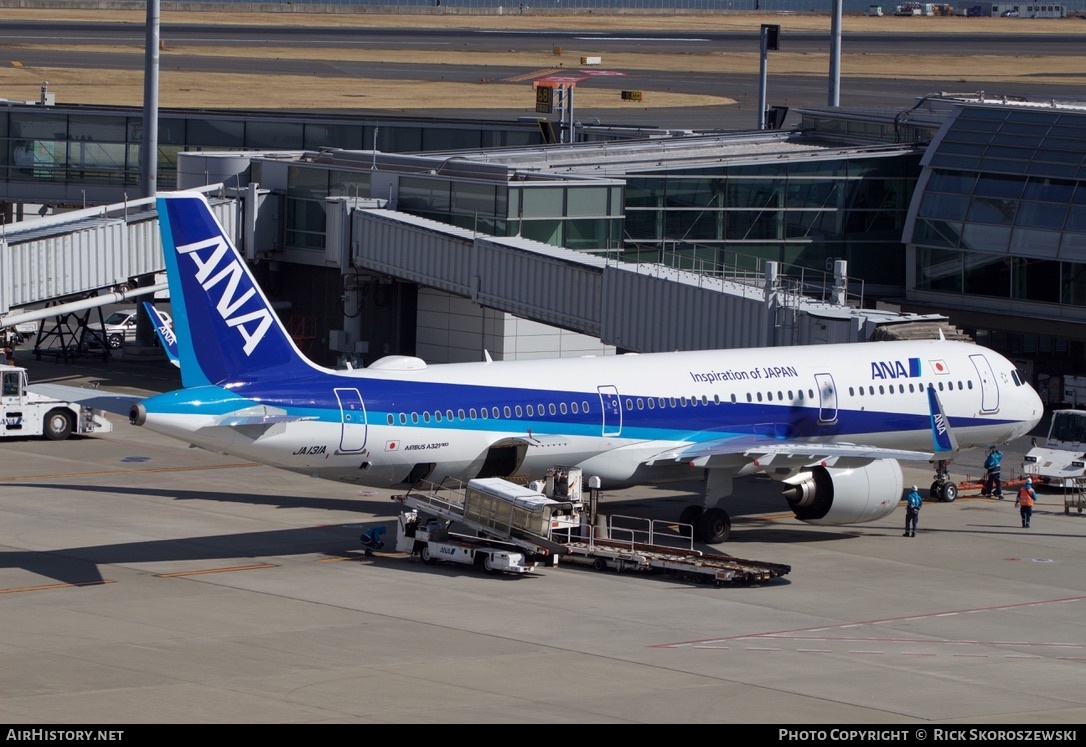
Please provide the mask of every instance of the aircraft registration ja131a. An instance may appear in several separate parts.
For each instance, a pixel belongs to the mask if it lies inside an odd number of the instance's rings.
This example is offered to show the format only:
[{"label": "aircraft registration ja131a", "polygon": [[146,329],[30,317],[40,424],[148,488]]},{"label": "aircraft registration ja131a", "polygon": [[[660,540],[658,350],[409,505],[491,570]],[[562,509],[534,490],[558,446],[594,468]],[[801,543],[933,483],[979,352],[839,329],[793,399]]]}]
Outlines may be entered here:
[{"label": "aircraft registration ja131a", "polygon": [[449,478],[502,477],[540,479],[555,465],[580,467],[586,477],[598,477],[603,489],[704,478],[704,504],[687,508],[679,519],[694,526],[697,539],[714,544],[728,538],[730,517],[718,503],[731,493],[733,477],[763,472],[779,481],[797,519],[814,524],[837,525],[876,520],[892,512],[902,498],[903,479],[899,460],[944,461],[959,449],[1007,441],[1031,431],[1043,415],[1042,401],[1004,356],[975,344],[942,339],[506,361],[429,365],[414,357],[388,356],[363,369],[334,370],[314,364],[300,352],[201,193],[162,193],[157,198],[183,388],[142,400],[131,407],[130,422],[202,447],[300,473],[364,486],[390,488]]}]

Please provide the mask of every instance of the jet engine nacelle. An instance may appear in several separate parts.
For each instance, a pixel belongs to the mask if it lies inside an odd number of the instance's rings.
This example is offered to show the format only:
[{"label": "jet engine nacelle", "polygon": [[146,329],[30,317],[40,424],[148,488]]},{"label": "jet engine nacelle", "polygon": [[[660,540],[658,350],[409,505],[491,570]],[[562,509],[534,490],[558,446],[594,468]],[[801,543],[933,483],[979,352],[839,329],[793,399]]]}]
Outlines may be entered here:
[{"label": "jet engine nacelle", "polygon": [[900,464],[896,460],[884,459],[874,461],[865,466],[852,468],[816,467],[789,480],[790,485],[783,493],[797,518],[807,523],[818,525],[840,525],[873,521],[888,515],[898,506],[903,494],[903,477]]}]

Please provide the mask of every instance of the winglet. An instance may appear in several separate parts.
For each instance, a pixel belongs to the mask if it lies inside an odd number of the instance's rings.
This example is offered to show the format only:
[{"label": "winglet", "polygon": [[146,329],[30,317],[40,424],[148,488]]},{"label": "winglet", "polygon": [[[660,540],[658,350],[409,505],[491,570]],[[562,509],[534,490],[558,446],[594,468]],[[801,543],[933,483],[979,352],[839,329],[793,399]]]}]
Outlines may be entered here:
[{"label": "winglet", "polygon": [[153,325],[159,340],[170,362],[176,367],[180,368],[178,353],[177,339],[171,327],[158,312],[154,305],[144,300],[143,305],[146,312]]},{"label": "winglet", "polygon": [[949,421],[944,412],[934,387],[930,383],[927,389],[930,418],[933,440],[933,449],[936,454],[959,451],[959,444],[951,429]]}]

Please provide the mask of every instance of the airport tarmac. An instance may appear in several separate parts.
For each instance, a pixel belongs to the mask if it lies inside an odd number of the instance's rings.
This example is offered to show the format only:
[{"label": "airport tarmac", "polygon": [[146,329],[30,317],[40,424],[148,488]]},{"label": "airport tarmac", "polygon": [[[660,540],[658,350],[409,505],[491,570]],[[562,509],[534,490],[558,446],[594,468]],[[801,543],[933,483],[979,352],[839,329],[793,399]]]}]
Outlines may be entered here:
[{"label": "airport tarmac", "polygon": [[[5,440],[0,479],[0,723],[27,725],[417,723],[1077,724],[1086,721],[1086,629],[1080,624],[1086,607],[1086,515],[1064,512],[1062,494],[1042,493],[1031,530],[1022,529],[1013,503],[964,495],[954,502],[925,504],[916,538],[903,538],[904,508],[878,522],[850,527],[815,527],[796,522],[767,480],[741,483],[731,542],[711,549],[792,566],[785,578],[752,587],[715,586],[561,566],[530,576],[496,577],[458,567],[432,567],[387,551],[367,559],[357,543],[362,528],[395,522],[391,493],[320,481],[188,447],[131,425],[116,415],[112,434],[59,441]],[[25,345],[15,355],[37,381],[100,382],[102,387],[147,393],[177,386],[177,375],[162,359],[123,354],[111,360],[36,361]],[[677,516],[694,486],[604,493],[605,511],[656,517]],[[982,452],[967,452],[951,472],[957,481],[979,474]],[[1006,447],[1005,467],[1016,469],[1029,440]],[[906,470],[906,482],[931,483],[926,467]]]}]

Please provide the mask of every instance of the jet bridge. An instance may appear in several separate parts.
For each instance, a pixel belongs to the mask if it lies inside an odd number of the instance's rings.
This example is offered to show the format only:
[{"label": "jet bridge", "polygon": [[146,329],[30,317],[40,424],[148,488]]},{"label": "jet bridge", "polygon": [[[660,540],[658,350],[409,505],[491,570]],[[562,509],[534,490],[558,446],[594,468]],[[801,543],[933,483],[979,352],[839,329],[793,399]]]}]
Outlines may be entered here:
[{"label": "jet bridge", "polygon": [[[0,329],[31,321],[39,321],[39,333],[35,340],[35,355],[53,354],[65,360],[90,354],[108,357],[109,349],[100,339],[103,306],[135,301],[148,294],[165,289],[165,284],[136,286],[135,280],[162,272],[165,268],[154,198],[145,198],[113,205],[79,210],[7,225],[0,237]],[[229,230],[237,224],[234,200],[210,200],[220,222]],[[218,184],[203,191],[210,192],[222,189]]]}]

